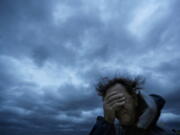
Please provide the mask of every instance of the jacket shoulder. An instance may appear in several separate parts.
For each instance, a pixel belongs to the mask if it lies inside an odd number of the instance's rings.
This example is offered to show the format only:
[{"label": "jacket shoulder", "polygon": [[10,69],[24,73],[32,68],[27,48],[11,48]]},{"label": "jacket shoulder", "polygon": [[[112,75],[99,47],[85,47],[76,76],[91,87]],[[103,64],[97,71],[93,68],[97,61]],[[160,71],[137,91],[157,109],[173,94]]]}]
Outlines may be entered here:
[{"label": "jacket shoulder", "polygon": [[157,105],[157,107],[161,110],[164,106],[166,102],[164,98],[162,96],[155,94],[150,94],[150,95],[154,100]]}]

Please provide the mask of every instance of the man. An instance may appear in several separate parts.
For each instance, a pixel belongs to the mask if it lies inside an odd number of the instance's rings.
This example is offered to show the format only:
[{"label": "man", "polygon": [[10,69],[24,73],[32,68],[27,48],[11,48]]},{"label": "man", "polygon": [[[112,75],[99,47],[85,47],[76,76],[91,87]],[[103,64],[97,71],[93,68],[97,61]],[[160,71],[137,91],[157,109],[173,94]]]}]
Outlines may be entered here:
[{"label": "man", "polygon": [[[100,96],[102,96],[103,102],[104,117],[100,116],[97,117],[97,119],[96,123],[91,131],[89,135],[166,135],[165,131],[156,125],[156,123],[160,115],[162,109],[165,103],[164,99],[158,95],[152,94],[154,95],[147,95],[143,92],[141,90],[141,86],[143,82],[140,78],[130,79],[122,77],[115,77],[117,78],[110,79],[106,78],[99,82],[96,88],[97,91]],[[119,120],[119,124],[115,124],[115,119]]]}]

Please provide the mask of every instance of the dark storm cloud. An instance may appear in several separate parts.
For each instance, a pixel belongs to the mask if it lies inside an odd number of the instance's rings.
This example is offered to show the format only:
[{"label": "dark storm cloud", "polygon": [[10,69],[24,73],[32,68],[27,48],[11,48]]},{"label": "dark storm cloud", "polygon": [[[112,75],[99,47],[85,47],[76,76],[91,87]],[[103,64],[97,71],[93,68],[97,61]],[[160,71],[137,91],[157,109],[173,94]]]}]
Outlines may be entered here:
[{"label": "dark storm cloud", "polygon": [[100,1],[55,1],[27,1],[17,0],[13,2],[9,0],[1,0],[0,5],[0,48],[0,101],[1,105],[0,110],[0,134],[27,134],[32,135],[59,134],[63,135],[78,134],[87,134],[94,123],[96,116],[102,114],[101,105],[101,99],[96,96],[94,85],[99,77],[112,75],[118,73],[138,74],[143,75],[146,79],[145,89],[149,90],[149,93],[154,92],[160,94],[166,98],[167,102],[164,113],[166,113],[166,123],[174,128],[180,122],[173,120],[179,116],[179,104],[173,104],[179,101],[177,94],[179,90],[179,50],[179,17],[178,13],[180,4],[177,0],[161,2],[148,1],[147,3],[136,1],[114,1],[110,2]]},{"label": "dark storm cloud", "polygon": [[[59,92],[54,92],[48,88],[43,95],[39,95],[35,92],[40,91],[40,89],[36,89],[36,85],[29,83],[23,83],[18,80],[17,79],[10,70],[8,63],[7,65],[1,58],[1,79],[3,80],[1,90],[1,100],[4,102],[1,102],[0,115],[1,113],[1,131],[9,133],[12,130],[23,130],[23,132],[28,132],[28,133],[32,132],[28,130],[32,129],[38,132],[44,132],[42,133],[50,132],[53,128],[53,131],[57,130],[60,134],[62,132],[66,132],[75,128],[79,127],[87,129],[88,128],[87,124],[82,124],[87,120],[86,116],[81,115],[82,110],[87,111],[91,110],[99,106],[98,101],[93,99],[95,98],[94,94],[87,94],[93,89],[87,89],[84,94],[77,93],[77,94],[73,93],[73,89],[75,89],[73,86],[69,85],[59,88]],[[88,118],[92,118],[93,121],[94,116],[89,115]],[[78,118],[80,118],[83,120],[78,122]],[[17,87],[15,84],[21,85]],[[89,119],[86,123],[90,123]],[[7,73],[4,75],[3,77],[3,73]],[[61,97],[63,93],[63,99]],[[82,87],[78,89],[83,89]],[[11,88],[14,87],[16,88]]]},{"label": "dark storm cloud", "polygon": [[37,41],[36,35],[37,34],[33,33],[33,29],[37,30],[41,30],[38,28],[39,24],[47,21],[49,16],[48,13],[49,11],[45,0],[42,5],[42,3],[33,2],[33,1],[26,2],[19,0],[15,2],[2,0],[0,6],[1,4],[0,10],[1,10],[0,14],[1,14],[1,53],[8,53],[12,55],[20,55],[28,52],[28,45],[30,48],[34,46],[34,42],[32,41],[36,40]]},{"label": "dark storm cloud", "polygon": [[[43,49],[37,49],[40,48],[47,48],[49,54],[53,54],[53,59],[56,59],[64,64],[68,64],[67,61],[75,62],[79,58],[76,58],[77,53],[71,50],[72,49],[67,49],[66,44],[67,41],[73,44],[73,46],[79,47],[81,43],[79,38],[83,35],[86,30],[93,28],[99,28],[100,24],[98,17],[95,15],[91,16],[90,14],[85,14],[81,11],[76,11],[76,15],[71,17],[67,22],[58,27],[54,27],[53,17],[52,13],[54,6],[58,1],[54,1],[51,3],[46,2],[48,1],[36,2],[32,1],[27,3],[19,0],[15,2],[17,3],[13,3],[9,1],[1,1],[1,17],[3,21],[1,23],[2,30],[1,33],[1,49],[1,53],[6,53],[10,54],[14,56],[31,55],[37,64],[41,65],[43,57],[44,61],[47,56],[47,50],[45,53]],[[72,8],[78,8],[77,6],[81,7],[81,2],[77,5],[75,3],[62,1],[62,5],[64,3]],[[12,23],[6,23],[10,21]],[[66,60],[63,60],[65,56]]]},{"label": "dark storm cloud", "polygon": [[50,57],[48,49],[44,48],[46,47],[40,46],[36,48],[34,48],[32,55],[33,58],[35,63],[40,66],[42,66],[44,63],[48,58],[49,57]]},{"label": "dark storm cloud", "polygon": [[[32,129],[38,130],[43,132],[53,130],[57,130],[62,131],[68,129],[66,130],[71,130],[78,127],[87,129],[88,127],[88,123],[92,122],[94,116],[88,116],[88,118],[91,118],[90,122],[81,112],[82,110],[86,111],[87,110],[91,110],[98,106],[96,100],[92,102],[91,100],[95,97],[93,96],[88,97],[87,95],[85,100],[83,97],[82,99],[77,97],[78,96],[73,96],[73,92],[71,96],[72,97],[67,98],[70,100],[64,99],[52,99],[51,95],[48,96],[49,93],[45,94],[45,96],[37,96],[36,93],[28,92],[28,89],[24,89],[25,92],[18,96],[19,95],[9,95],[9,97],[6,97],[6,102],[2,103],[0,112],[1,116],[1,123],[2,127],[0,128],[6,128],[4,129],[10,130],[14,128],[27,130]],[[78,122],[78,118],[83,119],[79,121]],[[87,120],[86,124],[83,123]],[[58,94],[62,94],[60,93],[55,93]],[[68,90],[69,86],[66,90]],[[56,98],[55,95],[54,98]],[[83,104],[81,103],[84,102]]]},{"label": "dark storm cloud", "polygon": [[177,93],[178,93],[179,89],[177,89],[177,90],[171,93],[167,96],[166,97],[167,101],[168,101],[166,105],[167,110],[174,113],[175,114],[179,115],[180,111],[180,109],[179,111],[180,105],[175,103],[179,103],[180,101],[179,97]]}]

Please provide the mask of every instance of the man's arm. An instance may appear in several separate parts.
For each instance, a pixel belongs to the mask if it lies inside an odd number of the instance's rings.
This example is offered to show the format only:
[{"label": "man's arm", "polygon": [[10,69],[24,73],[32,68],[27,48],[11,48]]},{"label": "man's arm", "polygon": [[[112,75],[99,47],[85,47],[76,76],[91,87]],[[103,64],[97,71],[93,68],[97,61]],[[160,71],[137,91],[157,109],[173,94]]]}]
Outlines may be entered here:
[{"label": "man's arm", "polygon": [[115,92],[113,92],[108,95],[106,95],[103,101],[104,117],[99,116],[98,118],[97,116],[97,120],[96,123],[90,133],[90,135],[113,135],[117,134],[115,132],[114,119],[115,121],[115,110],[119,107],[120,107],[125,104],[125,98],[123,94]]}]

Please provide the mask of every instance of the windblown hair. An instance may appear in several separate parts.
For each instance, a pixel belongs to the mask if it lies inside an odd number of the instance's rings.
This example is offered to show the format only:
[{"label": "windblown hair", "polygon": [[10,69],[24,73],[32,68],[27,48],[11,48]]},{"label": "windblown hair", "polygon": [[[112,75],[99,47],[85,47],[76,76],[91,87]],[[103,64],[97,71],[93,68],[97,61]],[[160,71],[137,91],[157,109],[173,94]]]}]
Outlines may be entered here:
[{"label": "windblown hair", "polygon": [[99,96],[100,96],[104,97],[106,93],[107,90],[114,85],[119,83],[120,84],[124,86],[129,93],[130,94],[134,94],[138,91],[142,89],[142,85],[144,84],[145,80],[145,79],[139,76],[135,77],[134,79],[126,77],[118,76],[120,77],[115,77],[111,79],[107,78],[109,77],[104,77],[100,79],[100,80],[96,85],[96,90]]}]

